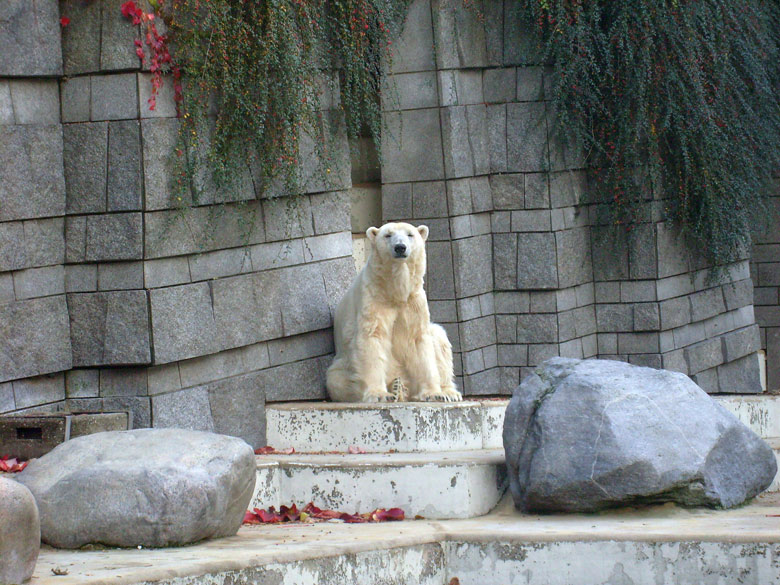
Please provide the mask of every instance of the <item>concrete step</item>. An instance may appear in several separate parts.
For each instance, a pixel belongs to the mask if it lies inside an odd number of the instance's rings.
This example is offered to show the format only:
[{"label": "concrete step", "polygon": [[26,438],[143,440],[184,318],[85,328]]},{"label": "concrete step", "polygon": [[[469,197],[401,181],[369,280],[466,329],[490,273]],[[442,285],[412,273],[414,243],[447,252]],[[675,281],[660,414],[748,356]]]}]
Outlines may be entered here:
[{"label": "concrete step", "polygon": [[257,455],[258,476],[251,507],[265,508],[295,503],[300,507],[311,501],[319,507],[351,513],[367,513],[379,508],[402,507],[408,519],[419,515],[431,519],[468,518],[486,514],[497,504],[506,487],[506,474],[503,449],[456,451],[441,453],[328,454]]},{"label": "concrete step", "polygon": [[670,505],[610,511],[597,514],[521,515],[504,502],[490,515],[467,520],[411,521],[376,524],[352,524],[334,523],[245,526],[233,537],[202,542],[186,547],[146,550],[127,549],[59,550],[43,547],[30,585],[195,585],[272,583],[334,585],[449,585],[457,578],[459,585],[599,585],[604,583],[646,585],[661,583],[696,584],[706,583],[768,585],[780,584],[780,522],[780,496],[772,495],[733,510],[685,509]]},{"label": "concrete step", "polygon": [[372,452],[434,452],[502,448],[503,417],[508,400],[466,401],[458,403],[395,403],[373,404],[318,402],[301,402],[270,404],[266,406],[267,443],[279,450],[293,448],[299,453],[323,451],[347,451],[351,445]]},{"label": "concrete step", "polygon": [[761,394],[759,395],[719,395],[714,397],[717,401],[731,412],[736,415],[738,419],[751,428],[756,434],[765,439],[780,437],[780,395]]}]

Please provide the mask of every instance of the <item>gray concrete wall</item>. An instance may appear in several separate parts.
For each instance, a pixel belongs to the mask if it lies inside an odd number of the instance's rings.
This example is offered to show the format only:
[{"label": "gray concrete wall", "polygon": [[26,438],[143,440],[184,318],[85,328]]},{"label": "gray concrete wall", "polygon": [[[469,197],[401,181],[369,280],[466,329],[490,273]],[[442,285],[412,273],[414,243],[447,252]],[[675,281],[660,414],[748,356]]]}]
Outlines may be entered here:
[{"label": "gray concrete wall", "polygon": [[[135,30],[120,15],[121,1],[8,0],[0,8],[0,136],[0,413],[40,410],[129,410],[135,426],[178,426],[237,434],[255,445],[264,443],[264,402],[324,398],[324,372],[332,354],[331,314],[354,274],[350,212],[351,173],[368,193],[377,179],[369,151],[350,157],[337,107],[329,100],[325,118],[336,139],[325,174],[316,155],[307,156],[305,190],[299,197],[270,199],[258,188],[249,169],[244,182],[228,195],[207,188],[208,200],[181,212],[171,200],[169,154],[179,128],[169,88],[164,88],[154,112],[148,109],[149,78],[134,53]],[[548,72],[529,49],[507,3],[491,0],[467,9],[460,0],[414,0],[383,97],[382,213],[385,220],[402,219],[430,225],[428,290],[433,318],[445,326],[454,344],[458,381],[467,394],[509,394],[525,371],[552,355],[609,357],[687,372],[710,392],[757,392],[758,329],[754,320],[747,260],[733,265],[727,284],[712,285],[701,265],[687,255],[660,214],[661,202],[648,201],[647,222],[631,234],[623,254],[606,254],[600,229],[582,195],[587,187],[581,158],[553,139]],[[776,332],[777,291],[772,279],[774,242],[756,246],[757,304],[767,343]],[[60,14],[70,17],[69,27],[60,28]]]},{"label": "gray concrete wall", "polygon": [[691,257],[662,212],[664,202],[647,199],[644,222],[629,233],[607,238],[586,198],[587,179],[582,156],[554,137],[554,113],[551,101],[551,76],[516,21],[511,2],[487,0],[469,6],[457,0],[415,0],[411,8],[382,100],[387,130],[383,138],[383,211],[385,220],[406,220],[430,225],[428,292],[433,317],[445,325],[456,349],[456,369],[466,394],[509,393],[527,370],[552,356],[605,357],[686,372],[709,392],[760,392],[758,361],[759,331],[755,323],[747,259],[730,266],[724,284],[712,283],[703,264]]},{"label": "gray concrete wall", "polygon": [[[17,46],[16,36],[31,46],[0,64],[0,177],[0,338],[0,412],[31,410],[131,410],[135,426],[179,426],[240,435],[255,445],[264,444],[264,401],[324,397],[324,372],[333,348],[330,328],[335,301],[354,276],[349,214],[350,162],[343,124],[336,110],[324,112],[336,139],[326,161],[309,152],[303,171],[305,192],[296,197],[271,199],[261,192],[248,169],[246,179],[234,192],[223,194],[207,188],[207,201],[181,212],[170,191],[170,157],[179,127],[170,87],[165,87],[153,112],[148,109],[150,75],[141,70],[132,44],[137,31],[121,16],[119,0],[87,2],[5,2],[0,11],[0,46]],[[41,30],[38,43],[18,31]],[[59,15],[69,16],[71,23],[61,31]]]},{"label": "gray concrete wall", "polygon": [[767,366],[767,388],[773,391],[780,390],[780,193],[777,189],[767,201],[767,223],[760,228],[755,236],[750,266],[752,281],[755,286],[753,302],[755,306],[756,322],[760,325],[761,347],[766,352]]}]

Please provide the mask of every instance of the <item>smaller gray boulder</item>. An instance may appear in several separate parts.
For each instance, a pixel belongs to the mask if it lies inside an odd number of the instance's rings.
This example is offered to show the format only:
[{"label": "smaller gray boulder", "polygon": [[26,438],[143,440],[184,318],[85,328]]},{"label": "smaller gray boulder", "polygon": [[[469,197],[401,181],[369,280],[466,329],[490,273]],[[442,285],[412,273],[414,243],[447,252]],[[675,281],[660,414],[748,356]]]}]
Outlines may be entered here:
[{"label": "smaller gray boulder", "polygon": [[0,477],[0,585],[18,585],[30,579],[33,573],[38,556],[41,543],[39,515],[35,500],[29,490],[24,486],[11,479]]},{"label": "smaller gray boulder", "polygon": [[671,501],[689,506],[734,507],[769,487],[778,469],[772,448],[686,376],[679,373],[630,365],[619,361],[554,358],[539,366],[515,391],[506,412],[503,436],[511,490],[517,509],[528,512],[588,512],[610,507]]},{"label": "smaller gray boulder", "polygon": [[17,477],[34,495],[40,511],[42,541],[58,548],[75,548],[91,543],[123,547],[161,547],[187,544],[210,538],[234,535],[238,530],[254,489],[256,468],[253,449],[241,439],[210,433],[177,429],[141,429],[93,434],[67,441],[39,459],[32,461]]}]

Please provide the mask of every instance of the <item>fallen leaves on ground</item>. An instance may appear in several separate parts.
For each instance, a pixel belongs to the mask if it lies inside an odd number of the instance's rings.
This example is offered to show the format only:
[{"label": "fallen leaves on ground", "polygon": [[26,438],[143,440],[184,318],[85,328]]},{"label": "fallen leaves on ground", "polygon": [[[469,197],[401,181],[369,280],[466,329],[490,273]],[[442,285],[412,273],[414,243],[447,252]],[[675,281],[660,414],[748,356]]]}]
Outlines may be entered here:
[{"label": "fallen leaves on ground", "polygon": [[271,446],[265,446],[259,448],[255,450],[255,455],[281,454],[286,455],[295,454],[295,449],[291,447],[287,449],[278,450]]},{"label": "fallen leaves on ground", "polygon": [[13,473],[22,471],[27,465],[27,461],[23,462],[19,461],[15,458],[11,458],[7,455],[0,457],[0,471],[5,472]]},{"label": "fallen leaves on ground", "polygon": [[357,523],[376,522],[399,521],[404,520],[405,514],[403,510],[399,508],[384,509],[380,508],[369,513],[359,514],[350,514],[333,510],[317,508],[311,501],[300,511],[295,504],[289,507],[282,505],[277,513],[273,505],[266,510],[256,508],[252,511],[246,511],[243,524],[260,524],[294,522],[314,522],[332,520],[340,520],[346,523]]},{"label": "fallen leaves on ground", "polygon": [[[284,449],[277,449],[271,446],[264,446],[254,450],[256,455],[287,455],[296,454],[296,450],[292,447]],[[350,445],[347,450],[347,454],[367,454],[368,452],[365,448],[353,445]],[[306,454],[314,454],[318,455],[325,454],[343,454],[343,451],[334,451],[307,451]]]}]

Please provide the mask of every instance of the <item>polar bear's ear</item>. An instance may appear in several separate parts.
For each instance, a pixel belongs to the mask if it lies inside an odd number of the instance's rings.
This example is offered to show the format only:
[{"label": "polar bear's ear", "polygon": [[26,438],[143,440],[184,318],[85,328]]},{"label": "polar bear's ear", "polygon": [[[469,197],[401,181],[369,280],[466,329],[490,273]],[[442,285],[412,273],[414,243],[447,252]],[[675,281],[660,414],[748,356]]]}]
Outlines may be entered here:
[{"label": "polar bear's ear", "polygon": [[423,240],[424,241],[428,240],[427,239],[429,234],[429,230],[428,226],[424,225],[421,225],[416,228]]},{"label": "polar bear's ear", "polygon": [[368,239],[372,242],[374,241],[379,232],[379,228],[375,227],[371,227],[366,231],[366,235]]}]

